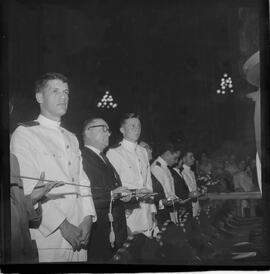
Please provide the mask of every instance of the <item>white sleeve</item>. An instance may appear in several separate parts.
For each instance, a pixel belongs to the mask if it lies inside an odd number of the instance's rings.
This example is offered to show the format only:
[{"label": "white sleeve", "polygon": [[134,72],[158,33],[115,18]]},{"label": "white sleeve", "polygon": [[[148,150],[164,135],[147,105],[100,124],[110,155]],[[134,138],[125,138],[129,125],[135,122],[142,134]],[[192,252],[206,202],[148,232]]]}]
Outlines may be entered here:
[{"label": "white sleeve", "polygon": [[[33,149],[33,141],[28,131],[24,127],[20,127],[15,130],[12,136],[10,146],[10,152],[14,154],[17,158],[20,166],[21,176],[27,176],[32,177],[39,178],[42,171],[38,168],[35,156],[35,152]],[[55,201],[50,200],[42,205],[42,221],[39,230],[45,237],[49,235],[57,229],[61,223],[65,220],[66,216],[65,212],[58,207]],[[32,194],[31,193],[38,181],[30,180],[26,179],[22,179],[24,192],[26,196],[27,195]]]},{"label": "white sleeve", "polygon": [[[18,127],[13,134],[11,138],[10,147],[10,153],[13,153],[17,158],[19,163],[21,176],[27,176],[36,178],[40,177],[41,172],[38,166],[35,156],[36,152],[34,147],[31,141],[31,135],[27,130],[22,127]],[[22,179],[23,185],[24,194],[27,195],[31,194],[31,193],[38,181]]]},{"label": "white sleeve", "polygon": [[171,193],[170,194],[166,186],[169,184],[168,178],[167,177],[161,167],[160,167],[156,165],[152,165],[151,167],[151,171],[152,173],[161,184],[164,190],[165,195],[167,199],[169,197]]},{"label": "white sleeve", "polygon": [[143,148],[145,151],[144,151],[146,162],[147,168],[146,177],[147,175],[146,182],[146,186],[152,193],[153,189],[151,175],[151,169],[148,158],[146,150]]},{"label": "white sleeve", "polygon": [[[97,219],[96,212],[92,196],[92,193],[90,188],[82,187],[81,186],[79,190],[81,195],[82,208],[83,212],[82,211],[83,218],[90,215],[94,219],[92,219],[94,223]],[[80,171],[79,180],[81,185],[90,186],[91,186],[91,183],[89,179],[83,169],[82,160],[81,156],[80,159]]]}]

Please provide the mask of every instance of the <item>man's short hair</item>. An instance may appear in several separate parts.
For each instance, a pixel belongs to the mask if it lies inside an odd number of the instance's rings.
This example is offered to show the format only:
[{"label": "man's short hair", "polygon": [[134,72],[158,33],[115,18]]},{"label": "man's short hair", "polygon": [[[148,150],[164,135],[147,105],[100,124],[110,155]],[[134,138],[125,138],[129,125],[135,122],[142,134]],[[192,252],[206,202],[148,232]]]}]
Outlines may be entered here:
[{"label": "man's short hair", "polygon": [[36,80],[35,85],[35,93],[39,93],[41,90],[41,89],[45,87],[48,81],[53,80],[60,80],[64,82],[64,83],[68,83],[68,81],[67,77],[60,73],[52,72],[47,73],[43,74],[40,78]]},{"label": "man's short hair", "polygon": [[181,146],[180,142],[172,142],[171,140],[167,140],[169,141],[166,141],[160,145],[159,150],[159,155],[161,155],[167,151],[169,151],[171,153],[175,153],[179,151],[181,151]]},{"label": "man's short hair", "polygon": [[134,118],[140,119],[140,118],[139,114],[135,113],[125,113],[120,120],[120,128],[124,125],[127,119]]},{"label": "man's short hair", "polygon": [[193,149],[188,147],[186,147],[182,149],[180,158],[182,159],[186,156],[187,156],[188,153],[193,153],[194,155]]}]

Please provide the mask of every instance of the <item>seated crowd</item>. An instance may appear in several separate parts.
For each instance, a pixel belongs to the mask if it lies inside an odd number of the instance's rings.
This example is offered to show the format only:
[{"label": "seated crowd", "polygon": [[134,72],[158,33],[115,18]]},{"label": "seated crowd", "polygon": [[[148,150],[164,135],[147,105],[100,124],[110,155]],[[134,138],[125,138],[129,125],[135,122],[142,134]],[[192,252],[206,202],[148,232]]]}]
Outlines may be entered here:
[{"label": "seated crowd", "polygon": [[[237,222],[235,218],[235,208],[226,202],[214,203],[202,198],[211,192],[234,192],[257,191],[254,161],[236,160],[233,154],[229,157],[223,155],[210,159],[206,153],[202,153],[200,160],[196,161],[193,149],[168,137],[154,152],[148,143],[140,140],[141,130],[141,121],[139,115],[132,113],[125,114],[119,124],[119,129],[123,137],[119,143],[109,147],[109,140],[111,133],[110,126],[102,117],[96,116],[85,121],[82,127],[83,147],[79,149],[78,141],[74,135],[60,126],[60,118],[67,112],[68,86],[66,77],[55,73],[48,73],[37,82],[36,95],[41,111],[37,120],[22,124],[16,129],[11,138],[11,155],[19,165],[16,175],[12,177],[11,194],[22,184],[20,196],[30,199],[32,211],[40,214],[37,224],[33,226],[22,216],[16,215],[16,207],[24,207],[15,194],[11,198],[11,216],[18,221],[23,217],[22,224],[27,235],[26,240],[35,242],[35,255],[27,256],[31,243],[19,246],[19,241],[12,241],[11,251],[11,262],[49,262],[80,261],[92,263],[144,263],[205,264],[211,260],[224,258],[226,251],[224,247],[229,233],[222,224]],[[136,253],[127,248],[138,245]],[[22,231],[12,231],[12,239]]]}]

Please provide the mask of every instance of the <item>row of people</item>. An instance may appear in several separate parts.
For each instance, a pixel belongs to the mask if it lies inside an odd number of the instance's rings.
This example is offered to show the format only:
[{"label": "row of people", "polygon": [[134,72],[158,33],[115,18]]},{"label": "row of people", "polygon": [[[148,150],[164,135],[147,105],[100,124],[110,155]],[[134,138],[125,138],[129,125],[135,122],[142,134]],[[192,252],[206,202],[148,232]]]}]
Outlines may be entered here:
[{"label": "row of people", "polygon": [[[138,115],[128,112],[120,123],[120,131],[123,137],[122,141],[114,147],[107,148],[109,144],[110,130],[109,126],[105,120],[97,117],[85,122],[83,129],[84,148],[82,149],[83,167],[91,182],[94,203],[97,213],[97,222],[93,225],[89,243],[88,256],[88,262],[99,262],[109,260],[117,249],[123,244],[127,237],[142,234],[150,238],[155,237],[166,219],[171,219],[174,223],[178,222],[178,202],[192,197],[192,204],[186,203],[186,210],[190,211],[195,218],[199,212],[199,203],[197,199],[197,188],[195,176],[191,168],[195,160],[193,153],[189,150],[182,153],[178,143],[169,141],[164,144],[159,157],[150,164],[151,156],[151,149],[147,143],[143,142],[137,143],[141,133],[141,123]],[[132,201],[130,190],[136,190],[137,195],[144,193],[147,198],[138,197]],[[124,226],[125,220],[127,225],[125,231]],[[124,197],[119,200],[117,196]],[[108,170],[111,175],[107,176]],[[106,156],[103,150],[107,151]]]},{"label": "row of people", "polygon": [[[31,261],[48,262],[81,261],[86,261],[87,257],[86,247],[88,243],[92,223],[96,221],[96,212],[93,201],[90,186],[90,182],[82,167],[81,153],[78,141],[75,135],[61,127],[61,118],[66,112],[68,107],[69,93],[68,79],[63,75],[56,73],[47,73],[35,82],[35,97],[40,107],[40,114],[36,120],[20,124],[12,134],[10,144],[10,153],[17,158],[20,170],[20,175],[15,177],[11,174],[12,178],[22,182],[23,191],[25,196],[31,195],[34,190],[38,189],[39,177],[43,183],[41,188],[52,182],[62,182],[57,187],[53,187],[49,192],[44,194],[41,200],[41,206],[42,214],[40,223],[38,227],[31,228],[27,215],[14,215],[15,209],[11,205],[11,218],[17,218],[19,223],[25,224],[30,230],[31,237],[25,237],[28,241],[28,245],[19,246],[15,239],[16,231],[11,230],[11,263],[23,263]],[[36,246],[35,260],[19,256],[20,253],[27,253],[28,246],[33,246],[33,242]],[[21,230],[21,237],[30,232]],[[25,207],[21,203],[17,207]]]},{"label": "row of people", "polygon": [[[40,114],[36,120],[21,124],[12,135],[10,145],[10,151],[18,160],[21,175],[11,177],[19,179],[22,183],[25,196],[30,195],[40,188],[43,189],[40,200],[42,215],[39,225],[33,228],[29,226],[32,241],[36,242],[39,262],[87,261],[92,262],[104,262],[111,258],[115,250],[119,248],[130,235],[143,234],[149,238],[157,236],[164,214],[168,214],[173,222],[177,222],[177,215],[174,205],[175,201],[183,200],[186,192],[188,198],[192,198],[192,207],[193,217],[197,214],[199,207],[196,180],[193,172],[190,167],[194,164],[195,159],[191,151],[182,152],[178,145],[171,142],[166,143],[158,158],[150,165],[149,158],[145,144],[139,145],[138,141],[141,133],[141,123],[138,115],[131,113],[124,116],[120,124],[120,130],[124,139],[116,146],[108,149],[110,129],[106,121],[99,117],[94,117],[84,123],[83,130],[84,147],[80,150],[78,141],[75,135],[61,127],[61,118],[66,112],[68,107],[69,93],[68,79],[59,73],[46,73],[36,83],[35,97],[40,106]],[[18,262],[19,258],[13,257],[13,262]],[[171,168],[178,163],[178,167]],[[12,251],[16,250],[12,244]]]},{"label": "row of people", "polygon": [[196,173],[203,176],[209,174],[217,175],[219,176],[222,174],[226,179],[226,183],[228,191],[254,191],[258,189],[258,181],[256,167],[256,163],[255,159],[251,159],[249,156],[236,158],[234,154],[232,154],[229,156],[225,154],[214,158],[209,158],[206,153],[202,153],[201,156],[200,161],[196,162]]}]

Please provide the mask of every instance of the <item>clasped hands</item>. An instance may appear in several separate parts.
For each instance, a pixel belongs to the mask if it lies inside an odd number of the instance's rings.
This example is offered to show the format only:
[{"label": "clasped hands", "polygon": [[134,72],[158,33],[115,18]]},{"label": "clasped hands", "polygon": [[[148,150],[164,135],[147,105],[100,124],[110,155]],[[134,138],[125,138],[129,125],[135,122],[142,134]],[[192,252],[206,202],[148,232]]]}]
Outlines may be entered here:
[{"label": "clasped hands", "polygon": [[[85,248],[88,243],[92,222],[92,217],[87,215],[78,227],[70,223],[65,219],[59,228],[63,237],[72,245],[73,251],[78,251],[82,249],[80,248]],[[45,176],[45,172],[41,172],[40,179],[35,186],[30,196],[32,201],[33,206],[42,199],[46,197],[46,196],[53,188],[58,187],[63,185],[64,183],[56,181],[54,182],[44,183]]]},{"label": "clasped hands", "polygon": [[82,248],[85,249],[89,241],[89,239],[92,223],[92,217],[90,216],[86,216],[83,221],[82,221],[78,227],[72,224],[65,219],[61,225],[59,227],[60,230],[62,235],[71,245],[74,252],[76,251],[80,251]]},{"label": "clasped hands", "polygon": [[128,188],[121,186],[119,187],[118,187],[112,191],[112,195],[113,199],[115,199],[119,197],[119,195],[124,197],[120,198],[123,202],[129,202],[131,199],[132,195],[131,191]]}]

